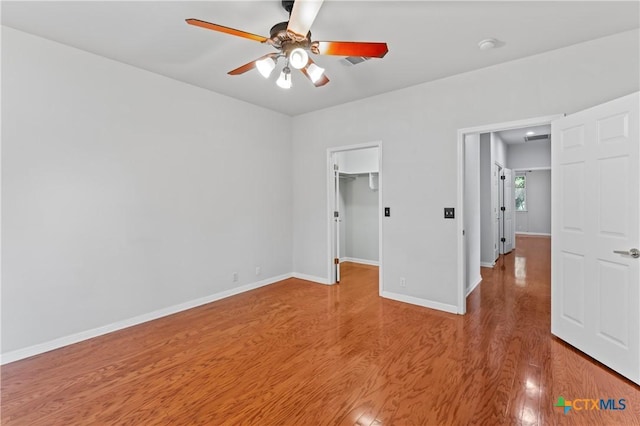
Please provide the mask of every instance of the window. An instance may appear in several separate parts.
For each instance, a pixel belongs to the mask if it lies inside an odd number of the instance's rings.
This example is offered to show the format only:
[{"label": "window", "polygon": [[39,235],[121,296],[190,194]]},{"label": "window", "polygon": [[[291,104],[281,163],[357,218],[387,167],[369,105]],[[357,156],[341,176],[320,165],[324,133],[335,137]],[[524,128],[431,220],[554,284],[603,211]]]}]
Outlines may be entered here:
[{"label": "window", "polygon": [[516,175],[515,178],[515,207],[516,211],[527,211],[526,204],[526,175]]}]

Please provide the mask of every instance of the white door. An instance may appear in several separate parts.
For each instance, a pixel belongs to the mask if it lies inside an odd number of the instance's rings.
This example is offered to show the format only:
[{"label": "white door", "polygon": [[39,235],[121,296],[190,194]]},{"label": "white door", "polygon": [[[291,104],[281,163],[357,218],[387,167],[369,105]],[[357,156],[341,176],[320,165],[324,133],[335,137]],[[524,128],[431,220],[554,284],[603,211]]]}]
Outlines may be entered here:
[{"label": "white door", "polygon": [[640,384],[640,261],[635,253],[640,246],[640,204],[639,93],[621,98],[557,120],[552,123],[552,304],[552,333],[631,380]]},{"label": "white door", "polygon": [[513,214],[515,200],[514,183],[514,176],[512,170],[504,168],[502,171],[502,188],[503,192],[502,197],[502,205],[501,207],[503,215],[503,249],[502,253],[508,253],[512,251],[514,247],[514,229],[514,212]]},{"label": "white door", "polygon": [[340,258],[341,254],[340,249],[341,242],[340,231],[341,214],[340,209],[340,172],[336,163],[334,167],[335,197],[334,204],[335,242],[335,256],[333,260],[335,265],[335,276],[334,278],[336,283],[340,282]]},{"label": "white door", "polygon": [[496,197],[492,201],[494,216],[494,261],[498,259],[501,251],[502,245],[500,241],[502,224],[500,207],[501,203],[499,193],[500,195],[500,167],[494,163],[492,176],[493,180],[493,188],[492,194]]}]

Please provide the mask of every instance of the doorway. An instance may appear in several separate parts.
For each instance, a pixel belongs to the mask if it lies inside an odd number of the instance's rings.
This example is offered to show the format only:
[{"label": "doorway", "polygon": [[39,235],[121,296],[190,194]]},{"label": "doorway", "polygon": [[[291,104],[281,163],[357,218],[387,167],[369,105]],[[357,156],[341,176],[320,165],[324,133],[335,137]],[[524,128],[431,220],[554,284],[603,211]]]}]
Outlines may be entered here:
[{"label": "doorway", "polygon": [[[459,314],[466,314],[466,297],[476,285],[468,285],[475,275],[480,273],[472,270],[469,265],[479,269],[481,265],[480,258],[469,259],[465,258],[471,253],[478,253],[480,250],[469,250],[468,244],[479,244],[474,241],[470,241],[467,235],[473,235],[477,233],[465,228],[470,223],[474,223],[480,226],[480,221],[470,221],[465,218],[465,214],[469,214],[469,210],[465,204],[469,198],[468,192],[477,190],[473,186],[468,188],[465,181],[465,170],[468,160],[465,162],[465,149],[467,145],[481,142],[480,135],[490,134],[492,138],[499,132],[538,126],[550,126],[551,121],[563,116],[556,115],[464,129],[458,130],[458,188],[457,195],[458,209],[462,217],[458,221],[458,266],[457,305]],[[491,246],[494,261],[502,253],[511,251],[515,246],[515,222],[514,218],[515,198],[503,204],[504,190],[513,191],[513,172],[506,167],[506,155],[504,151],[499,154],[504,156],[505,160],[499,162],[492,159],[488,166],[491,170],[491,180],[487,184],[491,194],[491,219],[489,219]],[[480,195],[482,201],[488,197]],[[505,185],[508,178],[510,185]],[[493,150],[493,140],[491,144]],[[481,266],[491,266],[486,264]],[[478,158],[482,157],[481,153]]]},{"label": "doorway", "polygon": [[328,256],[328,275],[330,284],[340,283],[341,263],[345,261],[378,266],[379,284],[379,295],[383,291],[382,268],[382,257],[383,253],[382,240],[382,216],[381,212],[382,198],[382,145],[380,141],[327,149],[327,165],[328,223],[327,230],[329,251]]}]

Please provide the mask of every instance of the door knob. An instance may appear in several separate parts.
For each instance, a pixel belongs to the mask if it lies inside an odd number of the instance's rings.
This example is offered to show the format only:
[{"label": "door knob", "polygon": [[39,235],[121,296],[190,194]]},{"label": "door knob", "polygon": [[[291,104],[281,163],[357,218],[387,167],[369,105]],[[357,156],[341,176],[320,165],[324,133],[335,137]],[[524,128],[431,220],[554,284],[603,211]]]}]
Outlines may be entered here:
[{"label": "door knob", "polygon": [[614,250],[614,253],[619,254],[626,255],[630,256],[634,258],[639,258],[640,256],[640,250],[636,249],[637,248],[633,248],[628,251],[620,251]]}]

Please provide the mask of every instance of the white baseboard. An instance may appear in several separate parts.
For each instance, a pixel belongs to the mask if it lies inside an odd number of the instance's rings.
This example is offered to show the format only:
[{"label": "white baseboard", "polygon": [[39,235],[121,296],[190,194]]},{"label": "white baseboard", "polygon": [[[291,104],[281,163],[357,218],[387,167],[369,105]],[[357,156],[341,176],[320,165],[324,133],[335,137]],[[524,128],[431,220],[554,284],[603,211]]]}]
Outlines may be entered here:
[{"label": "white baseboard", "polygon": [[340,262],[349,262],[367,265],[375,266],[379,266],[379,262],[370,260],[355,258],[347,257],[343,257]]},{"label": "white baseboard", "polygon": [[402,302],[420,306],[432,309],[443,311],[450,313],[457,314],[458,312],[457,306],[441,303],[406,295],[383,291],[381,294],[382,297]]},{"label": "white baseboard", "polygon": [[119,321],[99,327],[24,348],[5,353],[0,356],[0,365],[6,364],[76,343],[136,325],[180,312],[255,289],[281,281],[292,277],[292,274],[286,274],[252,283],[193,300],[182,303],[157,310],[131,318]]},{"label": "white baseboard", "polygon": [[480,262],[480,266],[482,267],[489,268],[493,268],[495,266],[495,262],[487,263],[489,262]]},{"label": "white baseboard", "polygon": [[475,281],[475,282],[466,292],[465,297],[466,297],[481,283],[482,279],[482,278],[480,275]]},{"label": "white baseboard", "polygon": [[295,272],[290,275],[294,278],[313,282],[326,285],[332,285],[335,283],[330,282],[328,279],[314,276]]},{"label": "white baseboard", "polygon": [[514,234],[518,235],[531,236],[546,236],[550,237],[552,235],[549,233],[544,233],[526,232],[517,232]]}]

